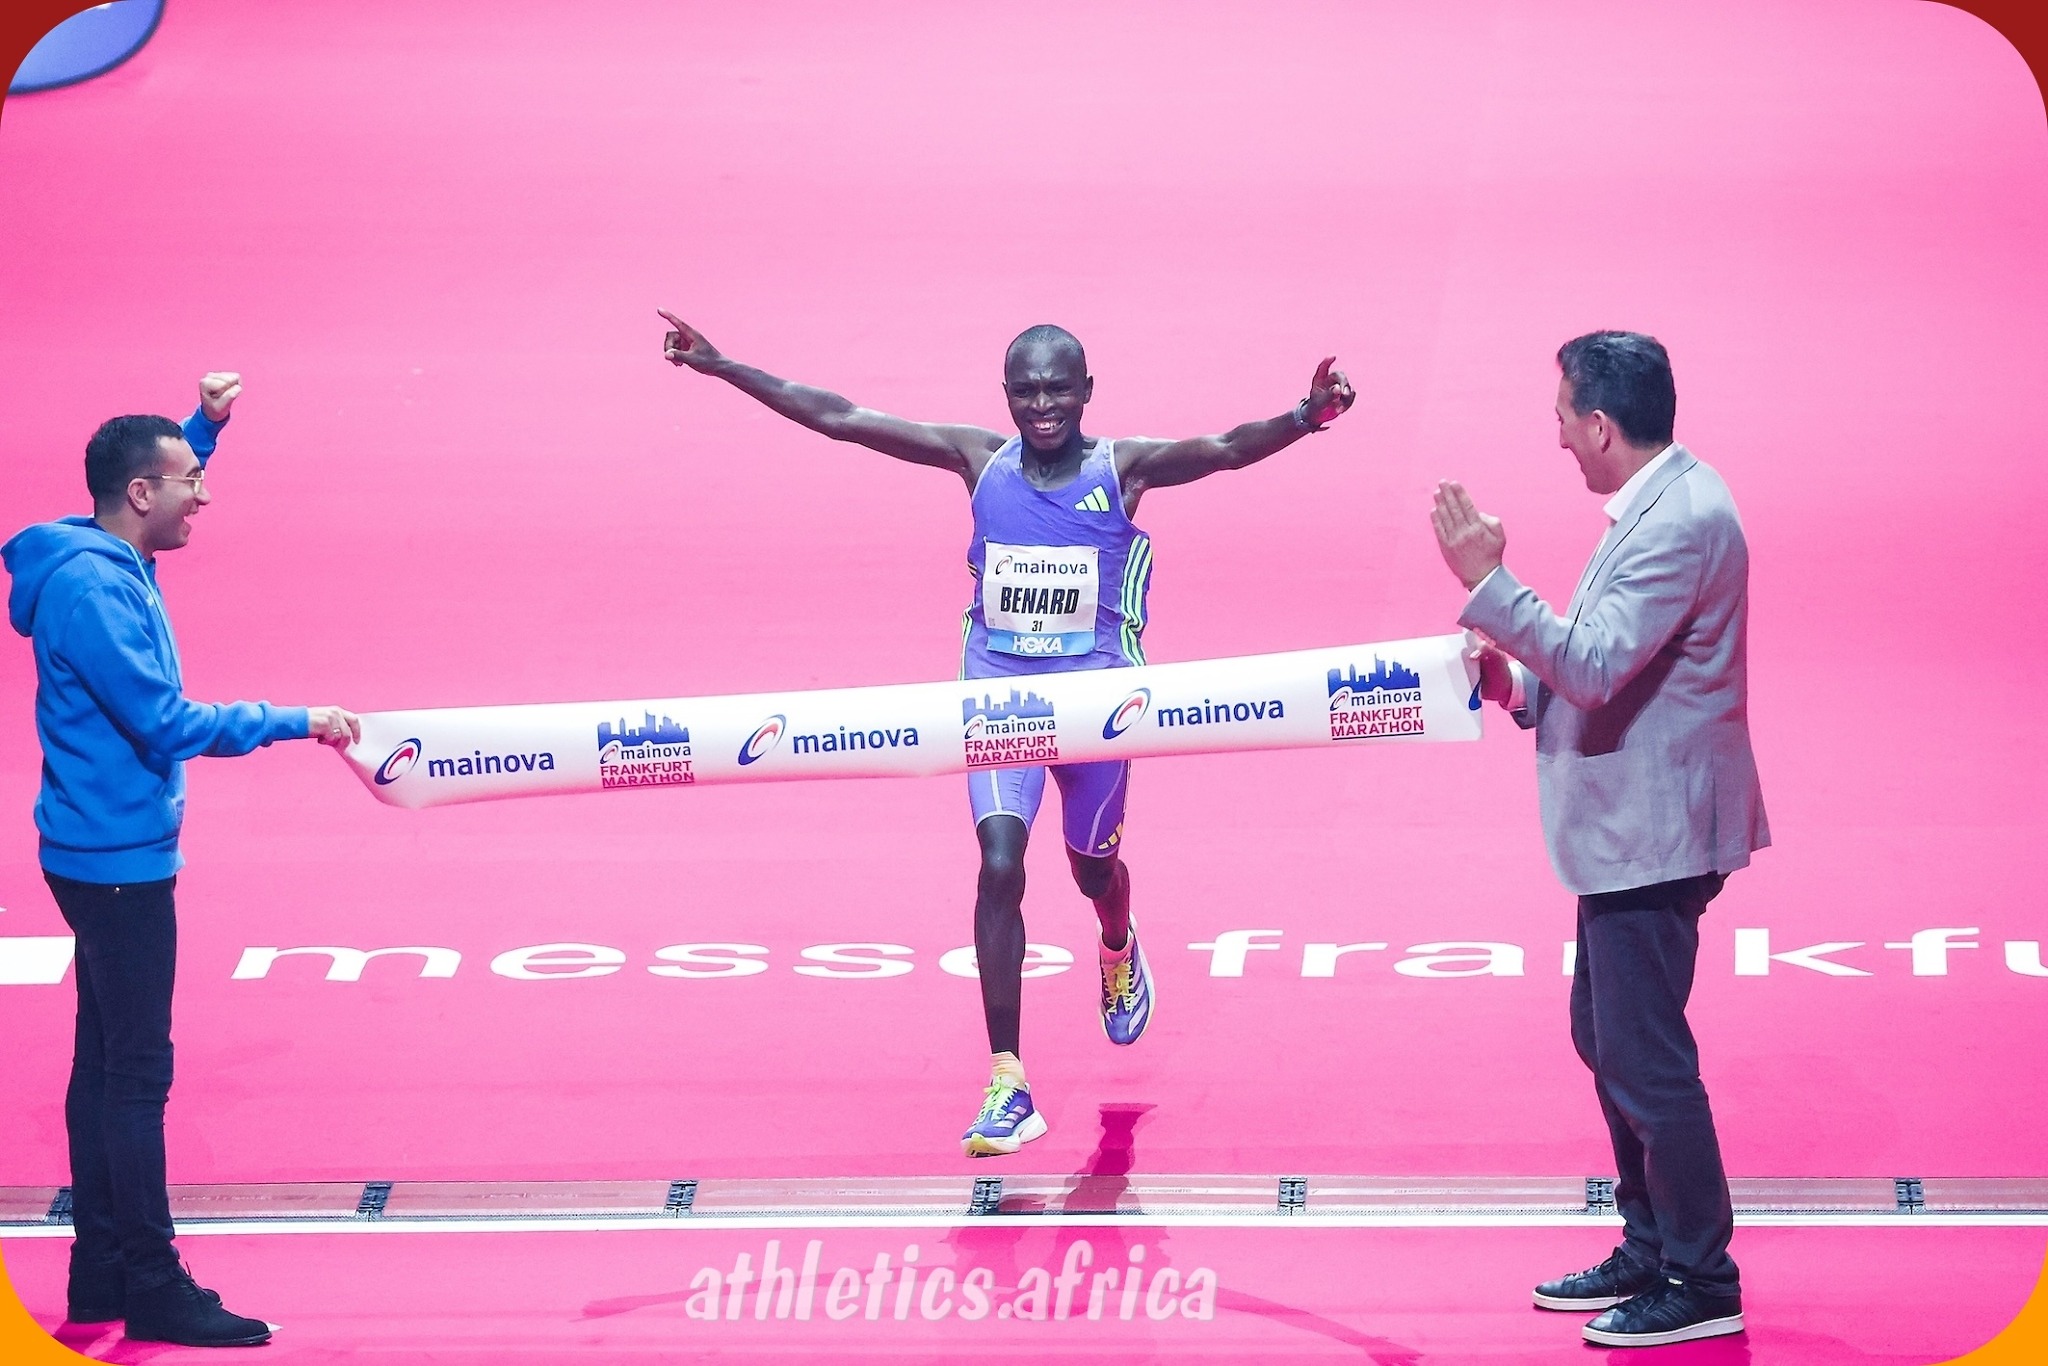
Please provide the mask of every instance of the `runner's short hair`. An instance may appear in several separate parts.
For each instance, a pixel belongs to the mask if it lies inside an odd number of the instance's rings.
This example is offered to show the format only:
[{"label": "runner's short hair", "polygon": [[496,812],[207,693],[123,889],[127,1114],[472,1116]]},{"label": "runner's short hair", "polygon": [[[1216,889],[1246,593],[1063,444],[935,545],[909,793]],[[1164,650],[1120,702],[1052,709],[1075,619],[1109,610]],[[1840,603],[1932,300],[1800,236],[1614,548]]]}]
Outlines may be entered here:
[{"label": "runner's short hair", "polygon": [[1006,360],[1027,346],[1046,345],[1058,350],[1071,349],[1080,362],[1082,372],[1086,372],[1085,350],[1078,338],[1064,328],[1050,324],[1038,324],[1023,330],[1010,344],[1006,352]]}]

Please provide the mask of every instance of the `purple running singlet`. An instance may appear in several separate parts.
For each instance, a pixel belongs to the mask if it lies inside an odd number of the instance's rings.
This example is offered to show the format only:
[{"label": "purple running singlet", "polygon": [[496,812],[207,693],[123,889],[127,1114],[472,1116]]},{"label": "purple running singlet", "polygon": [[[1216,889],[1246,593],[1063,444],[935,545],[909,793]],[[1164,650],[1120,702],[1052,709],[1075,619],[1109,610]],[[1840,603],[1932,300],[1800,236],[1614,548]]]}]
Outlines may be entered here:
[{"label": "purple running singlet", "polygon": [[[1012,438],[992,457],[972,491],[974,529],[967,556],[976,591],[963,620],[962,678],[1134,666],[1145,662],[1142,646],[1151,564],[1151,542],[1126,514],[1111,441],[1095,440],[1074,479],[1058,489],[1036,489],[1022,471],[1022,438]],[[1061,790],[1065,841],[1077,852],[1101,857],[1115,852],[1121,840],[1129,766],[1126,760],[1052,766],[1052,774]],[[970,800],[976,823],[1003,813],[1032,824],[1043,796],[1044,765],[969,773]]]}]

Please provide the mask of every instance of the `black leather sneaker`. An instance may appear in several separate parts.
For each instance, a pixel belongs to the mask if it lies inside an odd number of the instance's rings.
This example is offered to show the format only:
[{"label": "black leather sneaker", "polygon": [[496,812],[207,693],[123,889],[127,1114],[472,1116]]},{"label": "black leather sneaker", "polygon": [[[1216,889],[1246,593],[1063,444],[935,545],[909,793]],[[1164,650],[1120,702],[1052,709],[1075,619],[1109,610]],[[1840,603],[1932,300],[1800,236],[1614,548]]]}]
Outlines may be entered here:
[{"label": "black leather sneaker", "polygon": [[125,1268],[121,1262],[108,1265],[84,1266],[74,1264],[70,1269],[67,1282],[67,1320],[77,1324],[103,1323],[123,1319],[125,1303]]},{"label": "black leather sneaker", "polygon": [[269,1341],[272,1325],[225,1310],[218,1294],[199,1286],[183,1268],[162,1286],[127,1293],[125,1335],[131,1340],[164,1342],[201,1347],[252,1346]]},{"label": "black leather sneaker", "polygon": [[1585,1312],[1607,1309],[1655,1287],[1663,1279],[1657,1269],[1644,1266],[1627,1255],[1623,1249],[1617,1248],[1608,1258],[1595,1267],[1540,1284],[1533,1290],[1533,1302],[1539,1307],[1556,1310]]},{"label": "black leather sneaker", "polygon": [[1601,1314],[1582,1330],[1586,1342],[1615,1347],[1657,1346],[1743,1332],[1744,1325],[1739,1294],[1713,1295],[1674,1279],[1660,1277],[1659,1285]]}]

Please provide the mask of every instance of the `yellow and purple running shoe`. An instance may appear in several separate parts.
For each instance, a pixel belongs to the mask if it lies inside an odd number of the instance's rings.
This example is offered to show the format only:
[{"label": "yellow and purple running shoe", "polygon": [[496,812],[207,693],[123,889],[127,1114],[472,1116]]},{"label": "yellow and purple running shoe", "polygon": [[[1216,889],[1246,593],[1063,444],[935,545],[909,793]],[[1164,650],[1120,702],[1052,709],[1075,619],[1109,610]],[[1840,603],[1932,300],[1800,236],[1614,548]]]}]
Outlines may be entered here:
[{"label": "yellow and purple running shoe", "polygon": [[1129,924],[1127,945],[1122,952],[1112,953],[1098,944],[1101,979],[1100,1009],[1103,1029],[1110,1042],[1119,1046],[1133,1044],[1142,1036],[1149,1022],[1154,1002],[1153,984],[1133,919]]},{"label": "yellow and purple running shoe", "polygon": [[1043,1117],[1036,1112],[1028,1086],[997,1076],[988,1086],[983,1103],[975,1121],[962,1136],[963,1152],[971,1158],[1014,1154],[1023,1144],[1046,1134],[1048,1126]]}]

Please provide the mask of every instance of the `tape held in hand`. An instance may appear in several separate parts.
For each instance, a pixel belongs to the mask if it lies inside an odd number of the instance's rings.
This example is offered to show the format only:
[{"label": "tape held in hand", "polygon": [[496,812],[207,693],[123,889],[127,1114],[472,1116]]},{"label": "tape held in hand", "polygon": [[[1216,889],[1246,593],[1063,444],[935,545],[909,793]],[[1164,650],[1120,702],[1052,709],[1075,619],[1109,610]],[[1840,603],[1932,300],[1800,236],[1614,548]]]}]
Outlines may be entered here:
[{"label": "tape held in hand", "polygon": [[391,805],[416,808],[493,799],[720,783],[947,774],[994,767],[1394,741],[1475,741],[1482,734],[1479,712],[1470,705],[1479,677],[1468,636],[1456,635],[1162,665],[816,691],[364,713],[361,742],[340,752],[375,797]]}]

